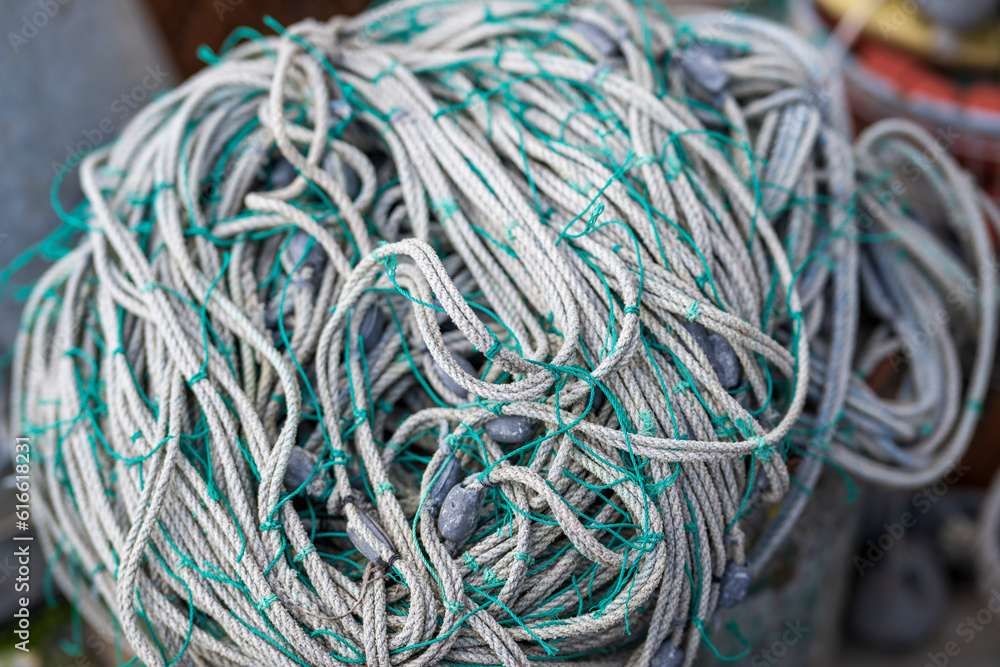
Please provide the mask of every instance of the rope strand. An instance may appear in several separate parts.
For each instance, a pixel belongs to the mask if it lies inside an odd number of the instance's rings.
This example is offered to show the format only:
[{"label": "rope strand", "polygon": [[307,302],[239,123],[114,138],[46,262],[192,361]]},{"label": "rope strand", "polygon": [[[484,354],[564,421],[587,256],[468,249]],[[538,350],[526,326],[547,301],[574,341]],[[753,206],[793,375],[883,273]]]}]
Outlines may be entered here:
[{"label": "rope strand", "polygon": [[[716,608],[738,604],[800,515],[824,461],[878,483],[917,487],[943,474],[965,451],[986,387],[996,332],[996,284],[988,279],[954,309],[952,296],[992,260],[980,194],[922,130],[894,120],[868,129],[853,147],[840,81],[811,47],[772,24],[726,12],[679,21],[641,3],[397,0],[354,18],[299,22],[269,38],[245,32],[212,65],[138,114],[115,143],[89,154],[78,169],[85,200],[66,221],[81,231],[30,294],[14,354],[11,413],[13,430],[37,437],[39,526],[55,579],[74,603],[119,632],[146,665],[496,665],[692,665]],[[892,389],[878,393],[863,377],[899,360]],[[784,501],[771,524],[743,520],[752,507]]]}]

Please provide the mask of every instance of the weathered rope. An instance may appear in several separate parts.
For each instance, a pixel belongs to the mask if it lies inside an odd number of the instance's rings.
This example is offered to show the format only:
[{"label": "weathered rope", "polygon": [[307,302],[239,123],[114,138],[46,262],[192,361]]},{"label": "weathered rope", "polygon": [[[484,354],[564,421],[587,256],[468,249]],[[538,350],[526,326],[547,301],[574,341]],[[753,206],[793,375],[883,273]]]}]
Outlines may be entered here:
[{"label": "weathered rope", "polygon": [[[12,427],[37,437],[41,537],[59,585],[89,619],[107,619],[147,665],[524,665],[539,658],[554,664],[690,665],[701,643],[713,647],[711,620],[716,607],[736,605],[800,512],[824,460],[876,481],[915,486],[946,471],[966,446],[992,358],[996,301],[991,280],[950,319],[925,331],[925,320],[990,257],[980,194],[919,129],[893,122],[870,129],[852,149],[840,85],[813,50],[780,28],[732,14],[705,15],[681,24],[642,3],[435,2],[403,0],[350,19],[299,23],[268,39],[244,30],[205,71],[155,101],[131,122],[117,142],[88,156],[78,170],[86,202],[65,218],[81,235],[36,286],[27,303],[13,368]],[[740,520],[754,502],[779,502],[790,488],[789,460],[799,478],[777,519],[753,541]],[[858,376],[905,356],[894,395],[879,396]],[[921,186],[880,192],[915,172]]]}]

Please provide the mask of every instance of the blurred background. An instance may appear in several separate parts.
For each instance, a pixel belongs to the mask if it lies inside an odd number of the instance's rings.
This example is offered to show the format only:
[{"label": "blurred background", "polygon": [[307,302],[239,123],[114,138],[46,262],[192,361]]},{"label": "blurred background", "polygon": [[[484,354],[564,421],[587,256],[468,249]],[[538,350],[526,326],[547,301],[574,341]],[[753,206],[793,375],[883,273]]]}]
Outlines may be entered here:
[{"label": "blurred background", "polygon": [[[802,526],[770,569],[758,578],[748,602],[716,619],[717,627],[736,619],[752,649],[737,665],[850,665],[994,667],[1000,661],[1000,592],[985,597],[972,586],[971,548],[977,504],[1000,461],[1000,407],[995,390],[967,459],[948,479],[924,490],[895,494],[859,486],[828,470]],[[359,13],[368,4],[359,0],[0,0],[0,52],[0,156],[0,268],[0,349],[6,366],[25,290],[46,262],[45,236],[57,225],[53,202],[69,208],[81,197],[71,178],[53,189],[53,181],[94,147],[113,139],[139,107],[203,67],[198,47],[218,48],[229,33],[243,24],[265,31],[261,18],[268,14],[284,25],[305,18]],[[664,3],[676,14],[708,10],[749,11],[789,24],[842,65],[857,129],[885,116],[905,116],[924,125],[937,138],[940,150],[953,152],[988,192],[1000,201],[1000,0],[688,0]],[[33,589],[32,654],[13,650],[12,628],[0,629],[0,665],[125,665],[132,657],[114,639],[95,634],[53,591]],[[0,622],[11,617],[14,601],[13,517],[0,515]],[[14,506],[8,474],[10,439],[1,409],[0,509]],[[718,638],[721,655],[737,654],[741,645]],[[37,560],[32,582],[44,582],[43,565]],[[716,664],[709,653],[698,664]],[[3,372],[0,394],[8,381]]]}]

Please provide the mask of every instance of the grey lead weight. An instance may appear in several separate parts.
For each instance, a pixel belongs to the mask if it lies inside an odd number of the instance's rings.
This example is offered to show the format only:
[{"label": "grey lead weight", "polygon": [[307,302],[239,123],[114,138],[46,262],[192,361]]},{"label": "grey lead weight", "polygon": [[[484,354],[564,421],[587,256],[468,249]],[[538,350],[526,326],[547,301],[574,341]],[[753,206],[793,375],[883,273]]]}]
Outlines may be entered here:
[{"label": "grey lead weight", "polygon": [[387,562],[376,546],[368,543],[359,532],[355,522],[348,521],[346,533],[349,539],[358,551],[370,561],[382,567],[389,567],[399,557],[390,539],[380,525],[363,509],[356,507],[360,520],[383,546],[392,554]]},{"label": "grey lead weight", "polygon": [[[444,369],[435,362],[433,362],[435,371],[441,381],[449,391],[462,398],[467,397],[468,391],[454,380]],[[452,357],[459,367],[474,377],[476,374],[475,370],[471,363],[464,357],[451,351]]]},{"label": "grey lead weight", "polygon": [[739,385],[741,378],[741,371],[738,357],[728,341],[721,335],[716,332],[710,332],[703,326],[695,322],[685,322],[683,325],[706,355],[722,386],[726,389],[732,389]]},{"label": "grey lead weight", "polygon": [[318,459],[311,453],[295,445],[291,450],[283,479],[284,488],[291,493],[309,481],[304,491],[311,497],[320,497],[326,488],[327,477],[324,471],[313,473],[316,467]]},{"label": "grey lead weight", "polygon": [[717,95],[725,89],[730,80],[729,74],[721,67],[718,61],[709,49],[701,45],[696,45],[680,54],[680,65],[687,75],[707,92],[713,95]]},{"label": "grey lead weight", "polygon": [[583,20],[579,20],[570,25],[570,29],[589,41],[600,54],[606,58],[610,58],[620,54],[620,49],[618,44],[613,37],[609,34],[600,26],[595,23]]},{"label": "grey lead weight", "polygon": [[306,232],[299,230],[294,233],[286,246],[286,250],[289,259],[293,265],[297,266],[300,264],[316,267],[321,265],[324,259],[324,252],[318,242],[314,242],[307,252],[306,248],[309,246],[309,242],[312,237]]},{"label": "grey lead weight", "polygon": [[467,488],[460,484],[453,487],[448,493],[445,499],[438,518],[438,531],[443,538],[456,544],[464,543],[473,533],[478,523],[479,511],[482,500],[482,493]]},{"label": "grey lead weight", "polygon": [[280,189],[289,185],[295,180],[297,173],[293,165],[285,157],[279,157],[274,163],[270,173],[271,185],[276,188]]},{"label": "grey lead weight", "polygon": [[487,434],[495,441],[499,443],[513,444],[527,442],[534,434],[538,425],[538,420],[533,418],[515,415],[497,417],[486,423],[484,427]]},{"label": "grey lead weight", "polygon": [[593,395],[591,401],[591,409],[596,413],[600,411],[606,400],[605,392],[599,387],[593,387],[592,389]]},{"label": "grey lead weight", "polygon": [[450,456],[444,464],[442,469],[432,485],[424,504],[432,513],[437,513],[440,509],[451,490],[459,483],[462,473],[460,462],[456,456]]},{"label": "grey lead weight", "polygon": [[752,579],[752,573],[749,567],[745,565],[740,565],[734,561],[729,561],[724,571],[720,586],[718,606],[722,608],[732,608],[739,604],[747,596]]},{"label": "grey lead weight", "polygon": [[650,667],[680,667],[684,661],[684,652],[669,641],[665,641],[654,654],[650,662]]},{"label": "grey lead weight", "polygon": [[736,388],[741,383],[741,370],[738,357],[728,340],[717,332],[710,332],[709,337],[714,354],[714,360],[713,367],[723,387],[728,390]]}]

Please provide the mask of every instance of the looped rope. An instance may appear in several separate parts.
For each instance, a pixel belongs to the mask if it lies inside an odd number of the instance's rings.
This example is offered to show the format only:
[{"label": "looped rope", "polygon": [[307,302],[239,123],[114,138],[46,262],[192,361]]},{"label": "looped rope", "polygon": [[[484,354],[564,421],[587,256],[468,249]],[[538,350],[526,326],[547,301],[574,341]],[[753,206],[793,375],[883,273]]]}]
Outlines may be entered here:
[{"label": "looped rope", "polygon": [[[54,263],[28,295],[12,362],[11,429],[33,436],[40,540],[68,597],[122,635],[139,661],[152,667],[180,664],[526,664],[536,659],[644,664],[666,641],[694,663],[715,609],[711,580],[733,560],[759,572],[794,527],[826,460],[845,474],[896,487],[922,486],[955,469],[983,407],[996,332],[996,280],[971,281],[995,264],[986,225],[1000,217],[925,132],[896,120],[871,126],[853,144],[841,85],[820,54],[778,27],[732,12],[674,25],[649,3],[544,3],[399,0],[354,17],[238,32],[202,72],[137,113],[113,145],[93,151],[74,167],[86,202],[68,212],[53,198],[65,225],[13,267],[39,256]],[[756,539],[743,533],[744,510],[759,497],[783,502]],[[883,398],[861,380],[891,363],[907,392]],[[934,185],[918,196],[889,187],[903,165]],[[1000,561],[985,539],[982,561]],[[1000,526],[1000,508],[983,516]]]}]

